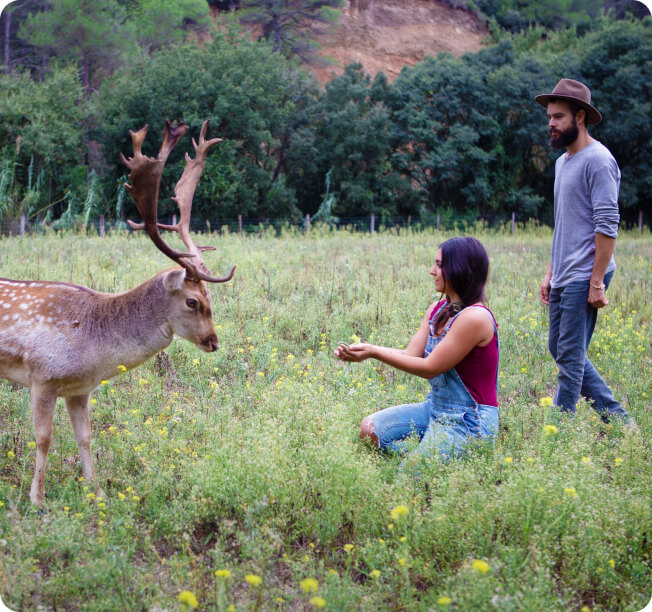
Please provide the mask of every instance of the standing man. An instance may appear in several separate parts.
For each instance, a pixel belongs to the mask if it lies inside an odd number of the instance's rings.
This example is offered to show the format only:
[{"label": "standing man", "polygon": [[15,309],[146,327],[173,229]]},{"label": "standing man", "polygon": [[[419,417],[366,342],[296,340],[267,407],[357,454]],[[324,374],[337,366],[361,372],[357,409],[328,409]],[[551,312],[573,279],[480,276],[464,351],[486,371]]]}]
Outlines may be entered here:
[{"label": "standing man", "polygon": [[613,254],[620,219],[618,201],[621,174],[616,161],[608,149],[589,135],[587,126],[599,123],[603,117],[591,103],[591,92],[586,85],[571,79],[561,79],[551,94],[536,95],[535,101],[547,109],[551,148],[567,150],[555,161],[554,212],[555,223],[550,262],[540,287],[540,300],[549,306],[549,349],[559,369],[558,388],[554,401],[562,411],[574,413],[580,394],[593,403],[593,407],[605,422],[616,416],[630,423],[629,415],[614,398],[611,391],[587,357],[587,351],[596,322],[598,309],[605,307],[609,302],[605,294],[615,269]]}]

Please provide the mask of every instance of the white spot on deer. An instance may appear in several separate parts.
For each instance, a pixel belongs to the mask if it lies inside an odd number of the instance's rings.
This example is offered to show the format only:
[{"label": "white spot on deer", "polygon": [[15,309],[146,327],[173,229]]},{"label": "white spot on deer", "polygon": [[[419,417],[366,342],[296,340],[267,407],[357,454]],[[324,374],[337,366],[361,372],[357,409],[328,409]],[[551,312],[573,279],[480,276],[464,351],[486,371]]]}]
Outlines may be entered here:
[{"label": "white spot on deer", "polygon": [[2,318],[3,321],[7,321],[9,319],[9,315],[4,315]]},{"label": "white spot on deer", "polygon": [[7,309],[11,307],[11,304],[7,303],[2,303],[3,308]]}]

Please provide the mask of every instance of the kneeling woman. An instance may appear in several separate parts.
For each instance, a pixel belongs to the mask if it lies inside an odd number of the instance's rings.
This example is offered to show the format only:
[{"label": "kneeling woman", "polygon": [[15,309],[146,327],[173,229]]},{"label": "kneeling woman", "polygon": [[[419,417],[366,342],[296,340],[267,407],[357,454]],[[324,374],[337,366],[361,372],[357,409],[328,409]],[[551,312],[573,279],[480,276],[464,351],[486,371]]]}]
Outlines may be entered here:
[{"label": "kneeling woman", "polygon": [[343,361],[358,362],[373,358],[413,375],[428,379],[432,388],[424,402],[394,406],[375,413],[362,420],[359,437],[370,440],[379,449],[403,451],[405,439],[413,433],[421,439],[417,452],[426,455],[437,454],[445,460],[460,453],[471,440],[496,435],[498,428],[497,385],[499,346],[496,323],[492,313],[483,305],[485,298],[484,291],[489,269],[489,261],[485,249],[476,238],[460,237],[447,240],[440,247],[430,274],[434,277],[435,289],[447,297],[434,303],[427,309],[420,326],[404,351],[369,344],[339,345],[334,355]]}]

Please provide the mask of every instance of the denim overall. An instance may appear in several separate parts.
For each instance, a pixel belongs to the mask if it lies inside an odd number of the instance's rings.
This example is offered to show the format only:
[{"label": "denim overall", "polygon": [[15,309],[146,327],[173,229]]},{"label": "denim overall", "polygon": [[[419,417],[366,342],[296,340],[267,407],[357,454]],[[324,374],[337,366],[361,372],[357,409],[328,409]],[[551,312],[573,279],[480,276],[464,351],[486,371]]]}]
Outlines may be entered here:
[{"label": "denim overall", "polygon": [[[438,454],[443,461],[459,455],[471,440],[494,436],[498,433],[499,412],[497,407],[476,403],[454,368],[429,380],[431,389],[425,402],[391,407],[370,416],[381,449],[405,452],[405,439],[411,434],[416,434],[422,439],[415,453],[427,456]],[[428,356],[445,336],[458,314],[448,321],[441,336],[434,336],[434,321],[430,321],[430,331],[423,357]],[[495,332],[497,337],[496,324],[492,317]],[[497,385],[497,367],[496,376],[496,389]]]}]

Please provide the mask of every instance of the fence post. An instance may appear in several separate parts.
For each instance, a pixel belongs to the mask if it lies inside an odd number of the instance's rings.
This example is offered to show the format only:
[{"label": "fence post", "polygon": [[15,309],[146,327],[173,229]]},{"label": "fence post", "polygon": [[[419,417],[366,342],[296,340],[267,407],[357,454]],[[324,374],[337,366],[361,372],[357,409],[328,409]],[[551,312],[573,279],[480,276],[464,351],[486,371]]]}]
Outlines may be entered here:
[{"label": "fence post", "polygon": [[23,214],[21,214],[20,219],[20,235],[21,237],[24,236],[25,230],[25,215]]},{"label": "fence post", "polygon": [[638,224],[639,234],[642,234],[643,226],[643,211],[639,209]]},{"label": "fence post", "polygon": [[440,229],[440,214],[441,213],[437,212],[436,217],[436,228],[438,232]]},{"label": "fence post", "polygon": [[101,214],[99,220],[99,233],[101,238],[105,237],[104,236],[105,225],[104,224],[104,216],[105,215]]},{"label": "fence post", "polygon": [[373,234],[374,234],[375,228],[375,214],[373,213],[371,213],[370,226],[370,233]]},{"label": "fence post", "polygon": [[309,231],[310,229],[310,215],[306,213],[305,222],[306,231]]},{"label": "fence post", "polygon": [[238,232],[241,237],[242,234],[242,215],[240,214],[238,214]]},{"label": "fence post", "polygon": [[515,212],[512,212],[511,223],[511,232],[513,236],[515,233]]},{"label": "fence post", "polygon": [[177,221],[177,217],[176,214],[173,214],[172,221],[172,225],[176,225]]}]

